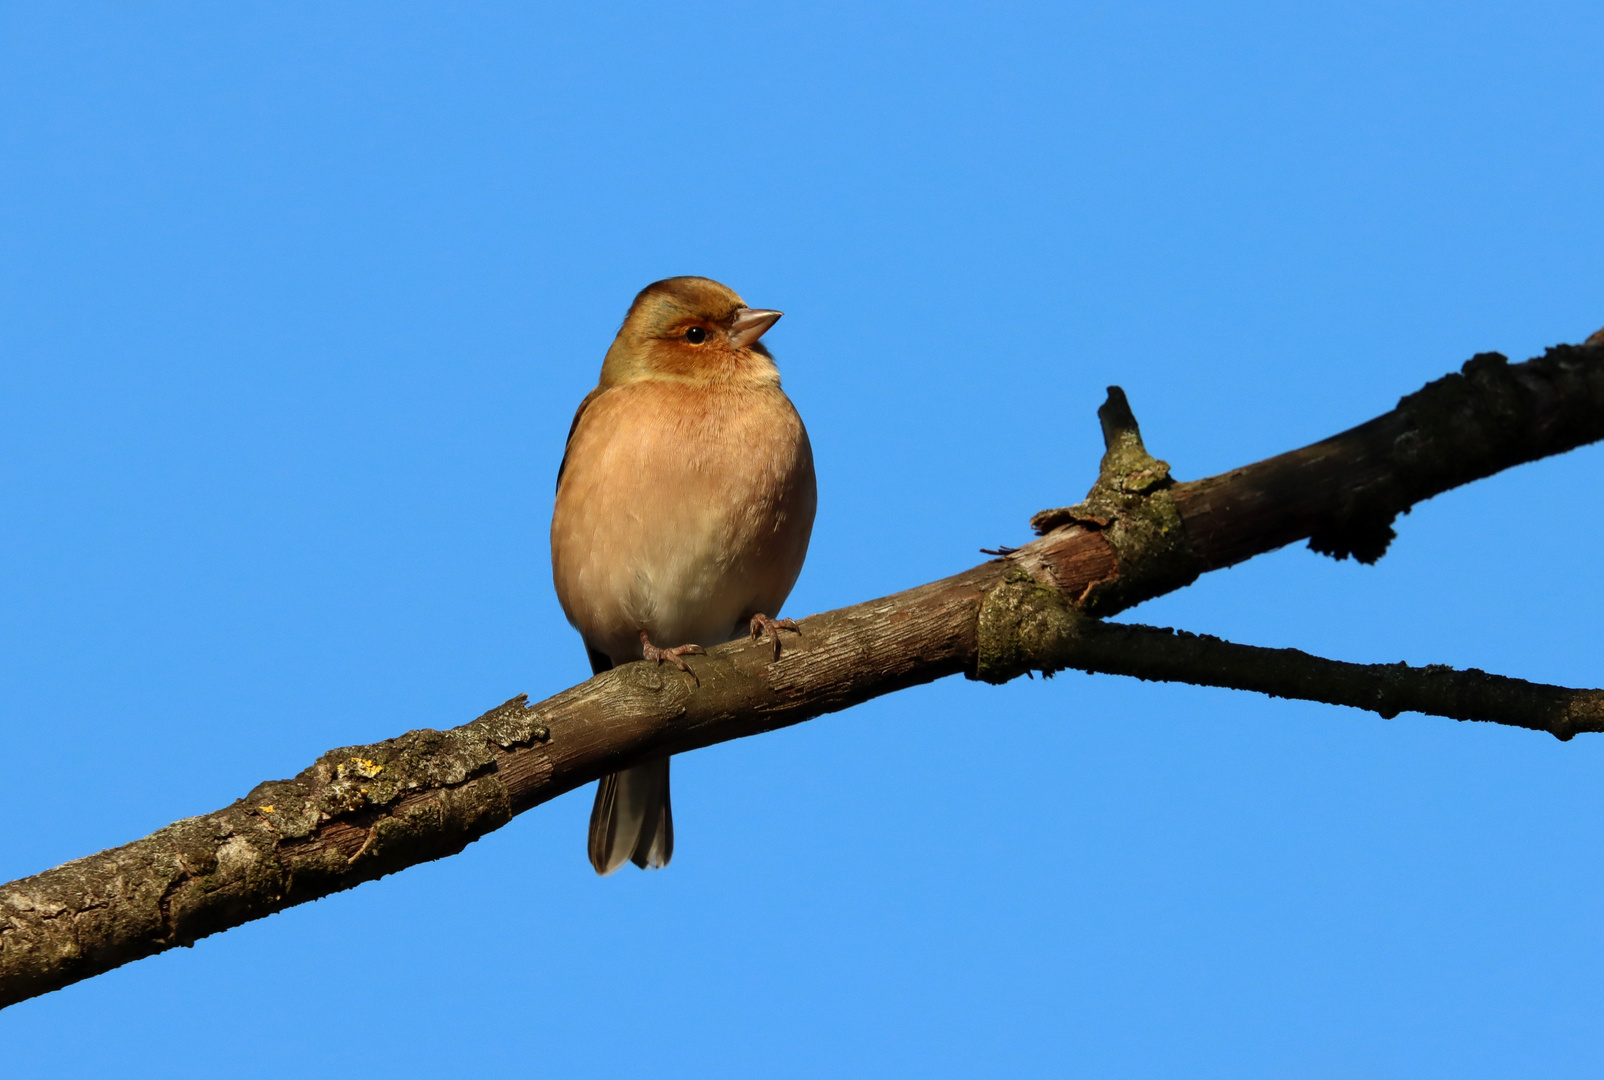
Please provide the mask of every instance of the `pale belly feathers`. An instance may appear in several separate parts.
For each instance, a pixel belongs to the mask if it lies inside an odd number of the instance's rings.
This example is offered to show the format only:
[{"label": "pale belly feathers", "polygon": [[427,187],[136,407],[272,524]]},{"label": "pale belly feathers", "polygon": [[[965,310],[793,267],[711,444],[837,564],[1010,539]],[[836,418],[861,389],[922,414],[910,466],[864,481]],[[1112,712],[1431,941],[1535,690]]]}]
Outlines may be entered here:
[{"label": "pale belly feathers", "polygon": [[660,647],[720,644],[743,632],[753,613],[776,615],[801,570],[813,524],[816,494],[811,448],[799,416],[778,387],[716,389],[655,381],[612,387],[595,398],[581,417],[570,442],[552,522],[553,580],[566,615],[589,646],[620,662],[641,658],[641,629]]}]

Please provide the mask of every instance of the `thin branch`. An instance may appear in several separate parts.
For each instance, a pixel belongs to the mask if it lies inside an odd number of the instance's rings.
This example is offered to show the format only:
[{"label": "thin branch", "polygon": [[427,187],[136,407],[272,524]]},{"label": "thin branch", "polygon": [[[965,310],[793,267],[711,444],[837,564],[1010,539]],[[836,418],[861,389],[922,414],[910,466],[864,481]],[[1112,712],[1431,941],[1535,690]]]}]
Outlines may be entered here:
[{"label": "thin branch", "polygon": [[1482,721],[1546,732],[1565,742],[1579,733],[1604,731],[1604,690],[1567,688],[1441,665],[1414,667],[1401,663],[1364,665],[1330,660],[1292,649],[1254,647],[1167,629],[1087,620],[1088,634],[1064,661],[1066,666],[1094,673],[1127,675],[1154,681],[1174,681],[1252,691],[1276,697],[1314,701],[1368,710],[1388,720],[1403,712],[1416,712],[1464,721]]},{"label": "thin branch", "polygon": [[230,807],[168,826],[146,838],[0,887],[0,1007],[272,913],[456,851],[525,810],[634,762],[795,724],[906,687],[962,672],[991,681],[1070,665],[1149,678],[1176,678],[1388,710],[1411,708],[1536,727],[1562,735],[1597,728],[1592,697],[1568,697],[1564,722],[1551,719],[1556,694],[1574,693],[1471,673],[1413,672],[1335,664],[1283,650],[1256,650],[1144,628],[1100,625],[1087,619],[1185,584],[1200,573],[1304,537],[1374,535],[1373,523],[1436,493],[1503,468],[1604,438],[1604,349],[1563,347],[1514,368],[1480,358],[1401,403],[1395,412],[1309,448],[1193,484],[1176,484],[1142,446],[1132,415],[1105,417],[1110,445],[1098,486],[1083,506],[1037,516],[1046,537],[938,583],[806,619],[776,661],[769,641],[731,643],[695,660],[698,679],[646,663],[627,664],[531,707],[520,697],[457,729],[416,731],[376,745],[332,750],[292,780],[264,783]]},{"label": "thin branch", "polygon": [[1405,711],[1544,731],[1566,742],[1579,733],[1604,731],[1604,690],[1567,688],[1441,665],[1414,667],[1402,663],[1365,665],[1325,659],[1295,649],[1254,647],[1166,628],[1102,621],[1079,614],[1055,590],[1045,589],[1026,575],[1015,574],[987,593],[979,618],[981,639],[977,678],[1001,683],[1031,670],[1050,674],[1065,669],[1226,688],[1363,709],[1390,719]]}]

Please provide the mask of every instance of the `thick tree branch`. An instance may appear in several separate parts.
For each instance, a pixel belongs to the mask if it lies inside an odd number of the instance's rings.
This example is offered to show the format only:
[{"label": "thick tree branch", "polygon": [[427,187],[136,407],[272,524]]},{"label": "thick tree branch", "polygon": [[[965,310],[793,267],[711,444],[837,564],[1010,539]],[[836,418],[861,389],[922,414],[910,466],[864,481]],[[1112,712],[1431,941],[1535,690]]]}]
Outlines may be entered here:
[{"label": "thick tree branch", "polygon": [[893,691],[960,672],[993,681],[1066,667],[1228,686],[1393,712],[1410,709],[1571,734],[1600,728],[1598,691],[1569,691],[1471,672],[1339,664],[1287,650],[1266,650],[1091,619],[1185,584],[1204,570],[1226,566],[1306,536],[1335,556],[1379,557],[1393,516],[1423,498],[1504,468],[1604,438],[1604,348],[1562,347],[1515,367],[1485,356],[1402,401],[1397,410],[1319,444],[1206,480],[1180,485],[1143,448],[1133,415],[1116,391],[1101,413],[1109,448],[1097,486],[1082,505],[1037,516],[1043,537],[1005,557],[906,592],[805,619],[777,661],[769,642],[736,642],[695,661],[699,683],[676,671],[640,662],[615,669],[531,707],[520,696],[459,729],[415,731],[380,744],[331,751],[294,779],[264,783],[229,808],[168,826],[146,838],[0,887],[0,1006],[26,998],[265,915],[458,850],[520,812],[636,761],[787,726]]},{"label": "thick tree branch", "polygon": [[[1497,353],[1478,354],[1461,369],[1401,399],[1396,409],[1321,442],[1206,479],[1171,483],[1165,464],[1146,457],[1139,439],[1112,442],[1099,484],[1083,505],[1038,513],[1031,523],[1047,542],[1028,557],[1067,588],[1097,586],[1084,605],[1094,614],[1106,615],[1189,582],[1200,572],[1223,568],[1304,538],[1318,552],[1374,563],[1393,538],[1392,521],[1420,501],[1513,466],[1604,439],[1604,335],[1603,330],[1583,346],[1556,346],[1540,357],[1513,366]],[[1110,500],[1149,494],[1136,530],[1118,518],[1107,528]],[[1105,579],[1086,581],[1080,566],[1096,566],[1099,545],[1122,568]],[[1127,407],[1113,431],[1136,431]],[[1155,551],[1165,560],[1161,576],[1151,572]],[[1138,563],[1142,571],[1132,575],[1123,564]],[[1110,480],[1124,470],[1124,484]]]}]

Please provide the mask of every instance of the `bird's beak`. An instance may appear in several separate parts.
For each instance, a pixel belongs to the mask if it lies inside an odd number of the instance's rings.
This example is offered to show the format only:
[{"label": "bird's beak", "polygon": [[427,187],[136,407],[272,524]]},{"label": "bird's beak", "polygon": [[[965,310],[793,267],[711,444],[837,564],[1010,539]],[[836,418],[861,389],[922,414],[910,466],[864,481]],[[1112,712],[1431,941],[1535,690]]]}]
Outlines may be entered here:
[{"label": "bird's beak", "polygon": [[730,326],[730,341],[735,348],[744,348],[753,344],[782,317],[783,313],[776,310],[743,308],[736,310]]}]

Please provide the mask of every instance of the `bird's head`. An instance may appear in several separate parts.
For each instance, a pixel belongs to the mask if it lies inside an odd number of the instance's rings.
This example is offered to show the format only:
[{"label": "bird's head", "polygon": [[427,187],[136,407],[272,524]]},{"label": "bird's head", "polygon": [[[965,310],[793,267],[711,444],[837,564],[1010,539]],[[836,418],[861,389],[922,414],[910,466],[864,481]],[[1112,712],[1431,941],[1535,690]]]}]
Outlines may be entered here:
[{"label": "bird's head", "polygon": [[674,277],[653,283],[638,293],[604,362],[601,381],[603,387],[646,378],[667,378],[692,382],[778,382],[778,374],[768,350],[758,340],[782,316],[780,311],[749,308],[737,293],[716,281],[699,277]]}]

